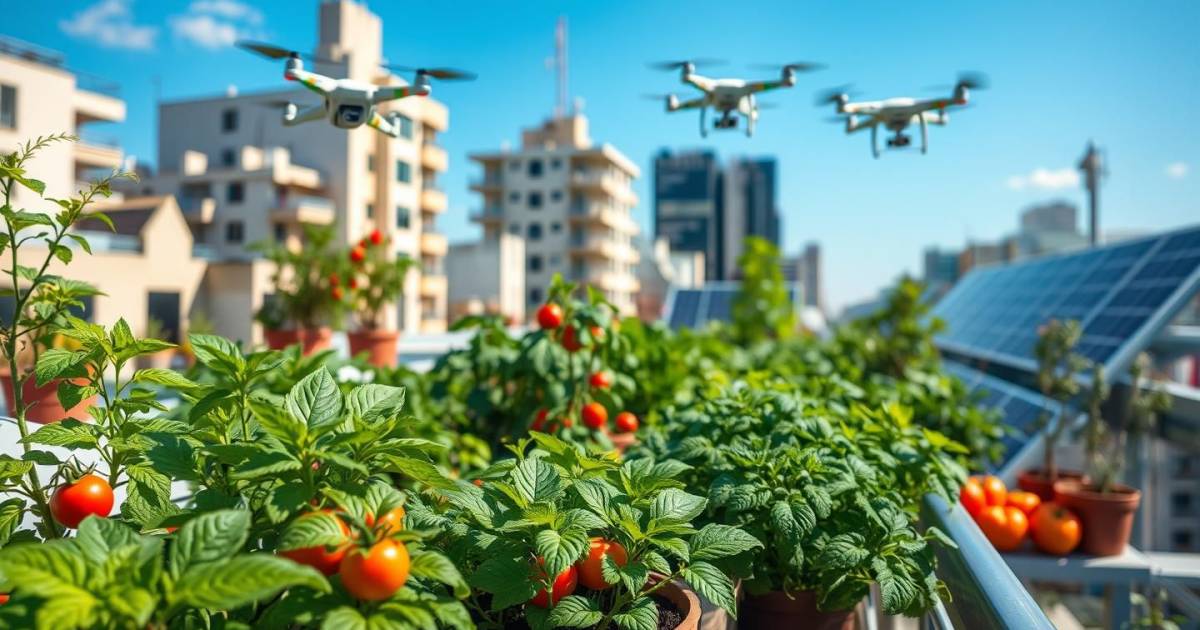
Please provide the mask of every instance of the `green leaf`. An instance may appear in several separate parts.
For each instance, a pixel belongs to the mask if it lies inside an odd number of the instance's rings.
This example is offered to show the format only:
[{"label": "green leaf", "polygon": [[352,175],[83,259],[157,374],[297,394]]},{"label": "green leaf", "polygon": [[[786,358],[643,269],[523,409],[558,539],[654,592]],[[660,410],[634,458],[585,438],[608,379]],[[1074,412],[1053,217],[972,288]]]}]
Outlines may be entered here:
[{"label": "green leaf", "polygon": [[315,547],[336,547],[347,543],[347,535],[338,518],[329,512],[314,512],[302,516],[294,520],[285,530],[278,544],[278,549],[282,551]]},{"label": "green leaf", "polygon": [[828,518],[832,510],[833,505],[832,500],[828,493],[825,489],[818,486],[811,485],[807,485],[802,488],[804,495],[816,514],[821,519]]},{"label": "green leaf", "polygon": [[22,459],[33,464],[48,466],[60,466],[62,462],[57,455],[48,451],[40,450],[30,450],[22,455]]},{"label": "green leaf", "polygon": [[89,241],[81,235],[74,233],[68,233],[66,236],[78,244],[80,248],[84,250],[87,254],[92,255],[92,250]]},{"label": "green leaf", "polygon": [[879,585],[881,595],[883,611],[888,614],[904,614],[919,596],[919,587],[902,572],[894,572],[884,560],[876,557],[871,564],[875,572],[875,578]]},{"label": "green leaf", "polygon": [[35,462],[28,460],[18,460],[8,455],[0,455],[0,480],[8,480],[18,478],[26,474],[33,466]]},{"label": "green leaf", "polygon": [[540,587],[532,578],[529,564],[513,558],[491,557],[482,562],[468,581],[472,586],[492,594],[492,610],[501,610],[527,601],[532,598]]},{"label": "green leaf", "polygon": [[871,555],[868,550],[860,546],[862,538],[857,534],[838,534],[831,539],[821,551],[816,561],[825,571],[845,571],[856,567],[864,562]]},{"label": "green leaf", "polygon": [[182,526],[170,551],[171,571],[174,576],[178,577],[193,567],[209,563],[220,562],[229,559],[241,550],[247,539],[251,521],[251,513],[244,510],[220,510],[202,514],[190,520]]},{"label": "green leaf", "polygon": [[289,412],[298,419],[304,420],[310,429],[318,428],[337,423],[340,419],[342,408],[342,396],[333,378],[325,367],[321,367],[303,378],[288,392],[286,399],[286,405]]},{"label": "green leaf", "polygon": [[[553,627],[584,628],[589,628],[598,624],[603,617],[603,613],[595,602],[591,600],[578,595],[571,595],[560,599],[550,612],[548,620]],[[656,630],[656,624],[650,630]],[[657,622],[657,612],[654,618]]]},{"label": "green leaf", "polygon": [[423,460],[407,457],[392,456],[386,458],[387,468],[390,471],[401,473],[433,488],[442,489],[449,489],[454,487],[454,482],[447,477],[439,468],[430,462]]},{"label": "green leaf", "polygon": [[13,533],[20,524],[25,510],[26,504],[22,499],[16,498],[10,498],[0,503],[0,547],[7,545]]},{"label": "green leaf", "polygon": [[561,532],[549,528],[538,532],[535,538],[535,547],[537,552],[545,561],[545,571],[551,575],[557,575],[583,557],[589,546],[589,540],[585,531],[581,529],[574,529]]},{"label": "green leaf", "polygon": [[549,501],[557,497],[562,491],[561,477],[555,469],[540,458],[532,457],[524,460],[514,469],[512,478],[514,487],[527,502]]},{"label": "green leaf", "polygon": [[60,539],[49,543],[16,544],[0,550],[0,573],[9,584],[20,585],[24,595],[33,595],[49,599],[59,595],[72,595],[87,584],[88,572],[84,557],[73,540]]},{"label": "green leaf", "polygon": [[90,564],[102,567],[114,552],[125,547],[137,546],[140,539],[136,532],[126,525],[111,519],[95,517],[87,517],[80,523],[75,542],[80,551]]},{"label": "green leaf", "polygon": [[51,348],[42,352],[38,359],[35,369],[36,380],[38,386],[44,386],[49,382],[65,374],[69,376],[79,376],[83,373],[80,365],[84,358],[85,354],[63,349]]},{"label": "green leaf", "polygon": [[692,560],[715,560],[730,556],[763,546],[761,542],[753,536],[739,528],[720,524],[709,524],[702,528],[690,541],[690,555]]},{"label": "green leaf", "polygon": [[358,610],[347,606],[342,606],[331,611],[326,615],[321,625],[322,630],[368,630],[367,621]]},{"label": "green leaf", "polygon": [[412,575],[422,578],[431,579],[451,587],[456,597],[463,598],[469,594],[469,588],[456,566],[445,556],[436,552],[423,550],[412,554],[410,568]]},{"label": "green leaf", "polygon": [[65,419],[58,422],[44,425],[27,437],[25,441],[32,444],[40,444],[50,446],[60,446],[70,449],[95,448],[98,444],[95,426],[73,419]]},{"label": "green leaf", "polygon": [[650,508],[650,518],[681,523],[690,522],[701,514],[706,506],[707,500],[702,497],[690,494],[675,488],[669,488],[657,493]]},{"label": "green leaf", "polygon": [[248,461],[236,468],[231,475],[232,478],[245,480],[292,471],[299,470],[303,466],[302,462],[288,452],[274,451],[260,451],[251,456]]},{"label": "green leaf", "polygon": [[324,576],[312,568],[286,559],[263,553],[238,556],[223,562],[213,562],[194,566],[182,575],[175,587],[175,595],[181,602],[194,607],[221,610],[229,610],[272,597],[282,590],[293,587],[302,586],[321,592],[330,592],[330,587]]},{"label": "green leaf", "polygon": [[53,255],[57,258],[64,264],[68,264],[72,261],[73,255],[72,251],[69,247],[59,244],[53,245]]},{"label": "green leaf", "polygon": [[652,599],[648,597],[641,597],[631,603],[629,607],[613,616],[613,620],[621,630],[656,630],[658,626],[658,610]]},{"label": "green leaf", "polygon": [[180,390],[189,390],[197,388],[198,384],[179,373],[173,370],[160,368],[141,369],[135,372],[133,379],[135,382],[156,384]]},{"label": "green leaf", "polygon": [[347,398],[347,409],[354,416],[368,422],[372,422],[381,418],[387,418],[399,414],[405,402],[405,388],[378,384],[366,384],[352,389]]},{"label": "green leaf", "polygon": [[718,568],[706,562],[700,561],[683,568],[681,572],[683,579],[697,591],[711,602],[736,617],[736,602],[734,598],[733,585],[730,579]]}]

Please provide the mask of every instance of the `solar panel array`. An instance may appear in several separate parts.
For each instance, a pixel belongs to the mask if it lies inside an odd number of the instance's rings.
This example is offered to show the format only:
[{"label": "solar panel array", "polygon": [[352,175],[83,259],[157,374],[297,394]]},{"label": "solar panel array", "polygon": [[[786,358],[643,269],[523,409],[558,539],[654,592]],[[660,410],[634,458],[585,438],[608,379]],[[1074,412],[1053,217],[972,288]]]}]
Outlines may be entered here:
[{"label": "solar panel array", "polygon": [[1079,320],[1084,329],[1077,351],[1101,365],[1133,356],[1122,348],[1144,332],[1161,325],[1193,295],[1200,282],[1200,226],[1148,238],[971,272],[938,303],[932,314],[946,321],[946,331],[936,339],[941,348],[981,359],[1003,361],[1019,367],[1033,368],[1033,350],[1039,326],[1051,319]]},{"label": "solar panel array", "polygon": [[981,392],[980,407],[998,410],[1011,432],[1002,439],[1005,449],[1004,459],[995,468],[1001,469],[1030,443],[1040,427],[1038,421],[1044,410],[1050,411],[1052,420],[1058,417],[1058,407],[1039,394],[1011,384],[1005,381],[951,361],[943,361],[945,371],[958,377],[972,392]]},{"label": "solar panel array", "polygon": [[[668,299],[668,307],[666,318],[671,328],[701,328],[711,321],[732,322],[732,307],[740,287],[735,283],[708,284],[702,288],[690,289],[675,289],[672,293],[673,297]],[[788,289],[788,299],[796,305],[800,292],[795,286]]]}]

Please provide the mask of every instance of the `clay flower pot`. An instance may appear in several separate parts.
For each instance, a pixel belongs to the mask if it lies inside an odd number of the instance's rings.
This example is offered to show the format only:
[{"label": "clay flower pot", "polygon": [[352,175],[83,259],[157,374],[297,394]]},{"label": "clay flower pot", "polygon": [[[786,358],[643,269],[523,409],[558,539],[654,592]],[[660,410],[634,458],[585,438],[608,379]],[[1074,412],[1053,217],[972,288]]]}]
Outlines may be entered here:
[{"label": "clay flower pot", "polygon": [[1075,481],[1061,480],[1054,485],[1056,502],[1070,509],[1077,514],[1082,522],[1082,537],[1080,548],[1084,553],[1099,556],[1109,556],[1121,554],[1128,544],[1132,531],[1134,518],[1140,503],[1140,490],[1121,484],[1115,484],[1110,492],[1102,492],[1096,487]]},{"label": "clay flower pot", "polygon": [[1043,502],[1053,501],[1055,497],[1054,482],[1058,480],[1075,481],[1084,484],[1091,483],[1085,472],[1059,469],[1056,480],[1049,479],[1039,467],[1022,471],[1018,476],[1017,484],[1020,489],[1038,495]]},{"label": "clay flower pot", "polygon": [[397,346],[400,333],[396,331],[373,329],[364,329],[347,334],[351,356],[356,356],[365,351],[368,355],[367,360],[370,365],[377,367],[395,367],[398,361]]},{"label": "clay flower pot", "polygon": [[[82,421],[87,421],[91,419],[87,411],[88,407],[95,404],[98,396],[94,395],[83,400],[69,410],[63,408],[57,396],[57,388],[61,379],[55,379],[40,387],[36,385],[36,380],[32,376],[23,382],[22,397],[26,407],[26,419],[31,422],[42,424],[57,422],[66,418],[71,418]],[[15,403],[12,377],[8,374],[4,374],[0,376],[5,398],[7,414],[15,418]],[[73,379],[76,384],[83,385],[87,383],[86,379]]]},{"label": "clay flower pot", "polygon": [[302,347],[302,352],[305,356],[330,348],[332,338],[332,330],[326,326],[317,328],[309,328],[276,330],[268,329],[264,330],[264,336],[268,347],[274,350],[282,350],[293,344],[300,343]]},{"label": "clay flower pot", "polygon": [[793,593],[774,591],[761,595],[747,595],[740,606],[738,622],[738,630],[772,630],[782,628],[802,628],[814,630],[855,630],[858,626],[859,609],[861,605],[849,610],[839,611],[820,611],[817,607],[818,600],[815,591],[801,591]]},{"label": "clay flower pot", "polygon": [[[698,630],[701,619],[701,604],[696,593],[684,584],[677,581],[672,581],[654,592],[654,595],[670,601],[678,610],[683,618],[679,624],[675,626],[675,630]],[[651,574],[649,582],[656,584],[662,580],[663,576],[656,574]]]}]

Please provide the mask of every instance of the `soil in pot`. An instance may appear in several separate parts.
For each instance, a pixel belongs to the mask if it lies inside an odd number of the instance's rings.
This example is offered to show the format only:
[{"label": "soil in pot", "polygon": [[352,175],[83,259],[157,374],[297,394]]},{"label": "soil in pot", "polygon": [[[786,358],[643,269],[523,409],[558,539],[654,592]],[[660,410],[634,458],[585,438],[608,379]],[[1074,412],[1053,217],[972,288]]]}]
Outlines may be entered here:
[{"label": "soil in pot", "polygon": [[747,595],[739,607],[738,630],[772,630],[786,628],[802,628],[814,630],[854,630],[858,627],[858,608],[844,611],[819,611],[817,607],[817,597],[814,591],[802,591],[788,594],[781,591],[777,591],[759,595]]},{"label": "soil in pot", "polygon": [[395,367],[398,361],[397,346],[399,335],[398,331],[364,329],[347,334],[351,356],[356,356],[362,353],[367,352],[367,360],[370,365],[377,367]]},{"label": "soil in pot", "polygon": [[1018,475],[1017,484],[1020,489],[1038,495],[1043,502],[1053,501],[1055,496],[1054,487],[1054,481],[1059,480],[1073,481],[1083,483],[1090,483],[1088,476],[1082,471],[1060,469],[1055,480],[1049,479],[1039,467],[1023,471]]},{"label": "soil in pot", "polygon": [[1108,492],[1101,492],[1097,487],[1074,481],[1060,481],[1055,484],[1055,501],[1076,513],[1082,522],[1082,539],[1079,548],[1085,553],[1098,556],[1112,556],[1121,554],[1128,544],[1132,531],[1134,519],[1140,503],[1140,490],[1118,483]]},{"label": "soil in pot", "polygon": [[[86,422],[91,419],[87,411],[88,407],[95,404],[98,397],[94,395],[84,400],[68,411],[63,408],[57,396],[57,388],[60,380],[56,379],[39,388],[36,384],[35,379],[31,377],[24,382],[22,389],[22,397],[27,407],[26,418],[30,422],[45,424],[59,421],[65,418],[71,418]],[[13,417],[15,404],[12,378],[7,373],[1,377],[6,405],[6,413]],[[84,385],[88,382],[84,379],[75,379],[76,384]]]}]

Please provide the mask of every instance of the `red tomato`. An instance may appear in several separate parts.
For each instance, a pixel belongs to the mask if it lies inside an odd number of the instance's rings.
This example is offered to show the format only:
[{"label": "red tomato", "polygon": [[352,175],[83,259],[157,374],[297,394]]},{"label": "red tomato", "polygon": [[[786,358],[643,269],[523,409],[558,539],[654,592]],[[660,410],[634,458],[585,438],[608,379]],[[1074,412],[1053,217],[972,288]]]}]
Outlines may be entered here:
[{"label": "red tomato", "polygon": [[574,420],[570,417],[565,417],[561,419],[563,427],[569,428],[573,427]]},{"label": "red tomato", "polygon": [[592,429],[600,429],[607,423],[608,415],[606,408],[598,402],[591,402],[584,406],[582,412],[582,420],[585,425]]},{"label": "red tomato", "polygon": [[973,518],[977,518],[979,514],[987,505],[987,500],[984,491],[977,478],[973,477],[967,479],[960,490],[960,501],[965,509]]},{"label": "red tomato", "polygon": [[569,352],[576,352],[582,348],[582,345],[578,339],[576,331],[574,327],[569,326],[564,329],[561,341],[562,346]]},{"label": "red tomato", "polygon": [[410,566],[410,557],[404,544],[390,539],[383,539],[367,549],[356,547],[346,554],[339,566],[343,585],[352,596],[359,600],[374,601],[388,599],[404,585],[409,574]]},{"label": "red tomato", "polygon": [[594,325],[589,327],[589,331],[591,335],[596,342],[602,342],[605,336],[605,332],[603,328]]},{"label": "red tomato", "polygon": [[353,263],[362,263],[365,259],[365,251],[362,245],[356,247],[351,250],[349,255],[350,259]]},{"label": "red tomato", "polygon": [[[347,525],[339,517],[337,521],[343,534],[345,542],[337,545],[331,550],[324,546],[319,546],[280,551],[279,555],[298,563],[313,567],[327,576],[337,573],[339,565],[346,555],[349,544],[350,531]],[[311,513],[300,516],[299,518],[312,518],[316,513]],[[333,513],[329,510],[323,510],[324,513]]]},{"label": "red tomato", "polygon": [[373,517],[375,516],[369,512],[365,515],[365,520],[368,527],[379,527],[378,535],[381,537],[386,537],[403,529],[403,522],[406,512],[403,506],[399,506],[387,512],[377,520]]},{"label": "red tomato", "polygon": [[358,288],[358,283],[357,278],[352,276],[349,280],[348,285],[350,289],[354,290]]},{"label": "red tomato", "polygon": [[616,416],[615,421],[615,425],[619,432],[626,433],[636,432],[639,426],[639,421],[635,414],[627,411],[623,411]]},{"label": "red tomato", "polygon": [[604,581],[601,568],[602,557],[606,555],[610,557],[617,566],[625,566],[628,562],[626,549],[619,543],[594,536],[590,542],[590,547],[588,555],[576,565],[579,572],[579,580],[584,586],[594,590],[604,590],[613,586]]},{"label": "red tomato", "polygon": [[611,378],[607,372],[601,371],[592,374],[589,378],[589,383],[592,387],[600,389],[607,389],[611,387]]},{"label": "red tomato", "polygon": [[331,291],[331,295],[334,300],[341,301],[344,296],[343,289],[339,286],[334,286]]},{"label": "red tomato", "polygon": [[536,314],[536,318],[541,329],[555,329],[562,325],[564,317],[563,311],[560,306],[554,303],[546,303],[539,308]]},{"label": "red tomato", "polygon": [[[578,571],[574,565],[568,567],[556,576],[553,583],[553,601],[556,605],[561,599],[575,592],[578,580]],[[543,608],[550,608],[550,595],[544,587],[538,591],[528,603]],[[539,566],[544,565],[544,560],[539,557],[538,562]],[[542,578],[545,579],[544,572]]]},{"label": "red tomato", "polygon": [[531,431],[542,431],[545,426],[545,424],[548,413],[546,409],[543,408],[538,411],[534,420],[531,424]]},{"label": "red tomato", "polygon": [[977,523],[985,535],[998,551],[1014,551],[1020,546],[1028,530],[1028,520],[1024,513],[1018,508],[1009,506],[1005,507],[990,505],[983,509],[977,519]]},{"label": "red tomato", "polygon": [[88,516],[107,517],[113,508],[114,500],[112,489],[106,480],[96,475],[88,473],[73,482],[60,485],[51,497],[50,506],[52,514],[59,523],[69,528],[76,528]]},{"label": "red tomato", "polygon": [[1016,490],[1007,493],[1006,501],[1006,505],[1016,507],[1026,514],[1027,518],[1031,516],[1041,503],[1040,497],[1036,494],[1024,491]]},{"label": "red tomato", "polygon": [[1002,506],[1006,505],[1007,491],[1005,484],[999,478],[989,475],[981,479],[980,483],[984,491],[989,506]]},{"label": "red tomato", "polygon": [[382,244],[383,240],[383,235],[378,229],[374,229],[371,233],[369,237],[371,245],[378,245]]},{"label": "red tomato", "polygon": [[7,593],[0,593],[0,605],[6,604],[9,600],[11,596]]},{"label": "red tomato", "polygon": [[340,279],[337,273],[331,273],[329,277],[329,282],[331,286],[338,286],[340,282]]},{"label": "red tomato", "polygon": [[478,487],[482,487],[484,485],[484,481],[481,479],[477,478],[472,481],[473,484]]},{"label": "red tomato", "polygon": [[1035,509],[1031,518],[1031,535],[1036,546],[1043,552],[1054,555],[1065,555],[1074,550],[1081,540],[1082,526],[1080,519],[1068,509],[1056,503],[1044,503]]}]

